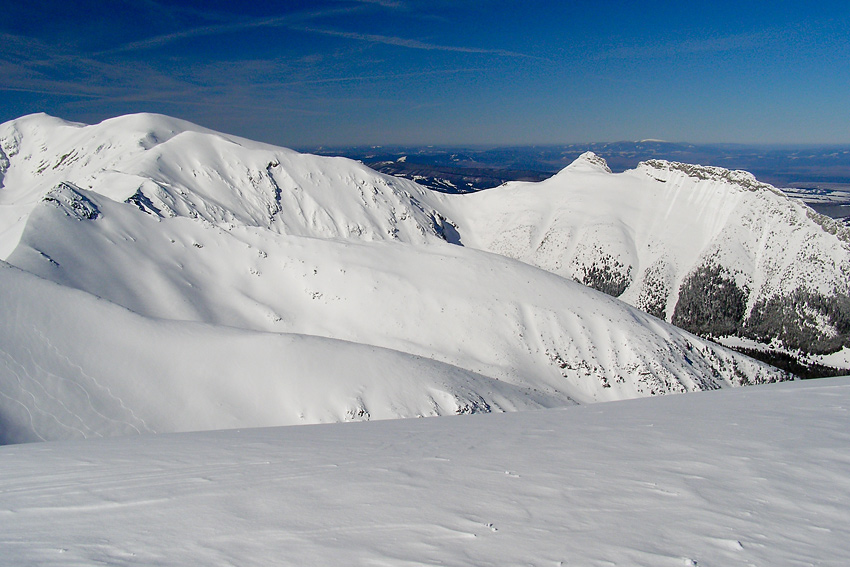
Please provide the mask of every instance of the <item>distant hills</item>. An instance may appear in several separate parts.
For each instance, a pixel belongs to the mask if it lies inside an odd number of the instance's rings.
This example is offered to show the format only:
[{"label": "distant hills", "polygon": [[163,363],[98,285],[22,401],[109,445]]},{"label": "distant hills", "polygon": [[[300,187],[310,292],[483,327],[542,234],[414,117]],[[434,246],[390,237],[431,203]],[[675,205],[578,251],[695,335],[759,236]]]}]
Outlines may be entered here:
[{"label": "distant hills", "polygon": [[487,148],[483,147],[397,146],[318,148],[300,148],[305,151],[325,155],[339,155],[359,160],[383,172],[411,176],[446,178],[456,175],[461,182],[452,181],[462,190],[492,187],[509,180],[539,181],[561,170],[587,150],[604,158],[615,173],[636,167],[641,160],[656,159],[750,171],[760,180],[779,187],[832,188],[836,185],[850,185],[850,145],[810,146],[753,146],[733,144],[694,144],[646,140],[601,143],[504,147]]}]

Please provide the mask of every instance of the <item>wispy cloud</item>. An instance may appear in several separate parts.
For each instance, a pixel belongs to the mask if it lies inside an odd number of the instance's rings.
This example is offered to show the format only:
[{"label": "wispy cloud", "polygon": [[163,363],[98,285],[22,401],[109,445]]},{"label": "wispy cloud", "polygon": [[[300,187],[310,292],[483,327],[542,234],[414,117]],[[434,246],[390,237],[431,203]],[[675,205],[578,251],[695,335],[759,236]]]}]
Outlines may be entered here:
[{"label": "wispy cloud", "polygon": [[680,55],[698,54],[747,50],[755,48],[777,39],[776,32],[760,31],[724,36],[689,40],[652,45],[643,45],[619,46],[597,54],[594,59],[647,59],[669,57]]},{"label": "wispy cloud", "polygon": [[309,79],[298,79],[284,82],[279,84],[291,85],[308,84],[322,84],[348,82],[386,80],[390,81],[395,80],[429,76],[446,75],[454,75],[464,73],[474,73],[486,71],[486,68],[458,68],[456,69],[444,69],[391,74],[354,75],[350,76]]},{"label": "wispy cloud", "polygon": [[[206,62],[201,64],[170,59],[164,67],[162,62],[76,56],[60,51],[51,58],[44,57],[50,49],[39,42],[10,36],[7,46],[13,45],[16,53],[25,53],[27,45],[32,48],[33,61],[14,61],[0,55],[0,91],[53,95],[69,99],[78,99],[79,103],[65,102],[66,105],[89,107],[95,100],[99,106],[105,103],[159,103],[199,107],[293,112],[306,115],[322,114],[312,106],[316,100],[336,100],[339,96],[339,89],[310,89],[315,85],[325,85],[405,80],[420,77],[484,72],[485,68],[471,67],[422,70],[403,73],[356,73],[347,68],[348,53],[337,54],[339,66],[333,61],[334,55],[293,59],[278,58]],[[351,97],[351,89],[346,89],[346,98]],[[359,65],[364,70],[370,65]]]},{"label": "wispy cloud", "polygon": [[413,49],[434,51],[443,51],[476,54],[488,54],[509,57],[527,58],[541,60],[545,58],[507,50],[460,46],[453,46],[430,43],[412,39],[374,34],[367,34],[304,26],[300,26],[294,29],[301,31],[373,43],[377,43]]},{"label": "wispy cloud", "polygon": [[48,59],[55,55],[57,51],[54,47],[49,45],[38,39],[29,37],[0,32],[0,61],[11,62],[17,62],[34,61],[40,59]]},{"label": "wispy cloud", "polygon": [[27,87],[23,86],[0,86],[0,91],[19,92],[50,95],[55,96],[60,96],[86,98],[101,98],[100,95],[82,93],[75,89],[71,89],[66,91],[58,90],[54,87],[57,85],[51,85],[51,88],[44,88],[40,89],[34,86]]},{"label": "wispy cloud", "polygon": [[289,27],[300,22],[323,18],[350,14],[360,10],[360,6],[346,7],[296,13],[273,17],[251,19],[235,22],[209,25],[196,27],[167,34],[160,35],[124,44],[111,49],[100,51],[96,55],[114,54],[156,48],[184,39],[225,34],[260,28]]},{"label": "wispy cloud", "polygon": [[377,5],[386,8],[407,8],[407,4],[400,0],[356,0],[358,3],[365,4]]},{"label": "wispy cloud", "polygon": [[48,45],[38,39],[8,34],[0,36],[0,91],[23,92],[54,95],[69,98],[108,100],[133,94],[143,97],[161,95],[183,97],[191,101],[190,92],[199,86],[166,69],[160,69],[146,61],[117,61],[83,54],[65,44]]},{"label": "wispy cloud", "polygon": [[455,46],[431,43],[409,38],[337,30],[306,25],[306,22],[346,15],[358,12],[369,6],[379,6],[383,8],[409,8],[405,2],[394,0],[357,0],[356,5],[295,13],[272,17],[242,20],[237,22],[219,23],[191,28],[127,43],[114,48],[100,51],[93,55],[109,55],[158,48],[180,40],[233,33],[261,28],[287,28],[291,30],[349,39],[365,42],[389,45],[411,49],[476,54],[487,54],[508,57],[544,60],[545,58],[503,49],[494,49],[464,46]]},{"label": "wispy cloud", "polygon": [[[387,56],[370,49],[373,44],[387,45],[406,49],[487,55],[501,57],[541,59],[507,50],[433,43],[416,39],[325,28],[327,21],[347,21],[340,17],[363,11],[390,10],[411,11],[411,3],[392,0],[354,0],[344,5],[321,10],[305,11],[279,16],[228,21],[220,14],[173,14],[166,28],[171,30],[187,19],[203,24],[118,45],[109,49],[86,49],[72,41],[56,39],[51,36],[32,37],[0,32],[0,92],[23,92],[60,97],[61,105],[88,109],[103,108],[106,103],[117,103],[121,109],[144,107],[132,103],[158,103],[216,108],[264,110],[312,114],[361,94],[374,98],[374,89],[360,89],[365,85],[382,81],[403,81],[421,77],[482,73],[488,70],[475,64],[416,70],[374,71],[385,68],[385,61],[370,61],[368,57]],[[263,59],[245,59],[237,50],[232,59],[199,61],[175,48],[167,57],[148,56],[147,50],[168,46],[187,39],[243,32],[261,28],[279,28],[352,40],[332,49],[302,50],[298,56]],[[169,10],[153,0],[140,0],[150,9]]]},{"label": "wispy cloud", "polygon": [[78,58],[60,71],[48,68],[42,63],[35,68],[26,64],[8,63],[0,65],[0,72],[3,76],[0,86],[0,90],[39,93],[74,97],[104,99],[130,92],[175,92],[185,91],[193,86],[144,64],[121,65],[105,63],[89,59]]}]

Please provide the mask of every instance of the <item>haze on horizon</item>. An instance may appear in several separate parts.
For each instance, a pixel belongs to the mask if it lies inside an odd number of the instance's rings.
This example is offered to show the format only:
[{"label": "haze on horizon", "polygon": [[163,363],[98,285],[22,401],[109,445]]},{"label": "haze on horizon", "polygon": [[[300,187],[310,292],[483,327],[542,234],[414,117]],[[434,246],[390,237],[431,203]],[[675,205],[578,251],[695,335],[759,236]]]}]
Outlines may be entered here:
[{"label": "haze on horizon", "polygon": [[38,1],[6,5],[0,29],[0,122],[38,111],[88,124],[126,113],[155,112],[180,117],[217,130],[285,146],[377,144],[532,144],[654,139],[674,141],[777,144],[850,143],[850,4],[843,2],[673,2],[625,3],[476,0],[459,2],[412,0],[293,1],[273,8],[219,1],[116,1],[106,10],[99,1]]}]

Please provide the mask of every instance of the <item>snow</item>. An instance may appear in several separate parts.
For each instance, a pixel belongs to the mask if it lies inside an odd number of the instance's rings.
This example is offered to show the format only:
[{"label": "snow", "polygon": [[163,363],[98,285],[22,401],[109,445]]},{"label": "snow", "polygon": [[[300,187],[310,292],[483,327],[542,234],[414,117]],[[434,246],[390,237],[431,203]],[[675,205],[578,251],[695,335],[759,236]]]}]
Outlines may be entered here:
[{"label": "snow", "polygon": [[[0,383],[8,411],[25,405],[29,413],[17,411],[26,438],[65,438],[76,433],[73,427],[56,428],[54,422],[86,424],[75,429],[88,435],[127,433],[128,411],[141,416],[153,431],[164,431],[338,420],[351,413],[377,418],[564,405],[783,379],[777,371],[686,333],[575,282],[507,258],[444,243],[425,247],[393,242],[358,242],[279,235],[254,227],[225,230],[183,217],[157,219],[133,207],[81,189],[60,199],[53,198],[34,207],[20,243],[9,259],[19,268],[0,271],[0,278],[14,281],[1,287],[7,323],[3,342],[15,380]],[[458,374],[442,389],[449,401],[436,403],[428,373],[381,366],[366,347],[344,363],[338,348],[313,341],[317,349],[285,348],[259,332],[324,337],[384,349],[440,363],[432,372]],[[53,403],[74,393],[84,401],[98,392],[101,384],[109,391],[123,391],[112,423],[99,417],[114,405],[109,396],[70,413]],[[200,323],[227,328],[227,332],[199,331],[189,333],[164,321]],[[243,408],[228,403],[217,413],[221,398],[259,397],[265,389],[275,392]],[[237,329],[247,331],[239,340],[241,355],[219,346]],[[340,361],[339,365],[295,363],[303,358]],[[378,369],[347,376],[346,365]],[[57,359],[58,368],[45,373],[44,357]],[[193,390],[197,399],[188,409],[178,410]],[[345,387],[340,393],[326,384],[335,377]],[[86,305],[60,318],[58,314],[84,300]],[[220,375],[214,388],[203,380],[207,374]],[[302,381],[324,386],[302,393]],[[52,287],[35,275],[62,285]],[[89,208],[66,205],[81,201]],[[106,307],[121,305],[130,312]]]},{"label": "snow", "polygon": [[463,244],[505,255],[582,282],[586,268],[605,263],[607,258],[620,263],[629,283],[619,299],[640,307],[644,296],[654,288],[663,289],[666,320],[671,321],[682,282],[700,266],[717,264],[734,276],[739,287],[748,290],[747,312],[760,300],[804,288],[829,296],[850,291],[846,274],[850,272],[850,248],[847,239],[823,229],[829,222],[801,203],[792,200],[771,186],[759,182],[747,172],[653,160],[641,164],[637,169],[614,174],[599,156],[587,152],[558,174],[542,182],[518,182],[468,195],[447,195],[441,210],[458,228]]},{"label": "snow", "polygon": [[432,245],[457,232],[463,245],[505,255],[582,282],[584,271],[609,259],[619,262],[629,281],[621,299],[640,308],[657,287],[666,300],[665,318],[670,322],[682,282],[701,265],[721,264],[748,293],[748,312],[758,301],[802,287],[828,295],[849,292],[850,247],[811,210],[746,172],[652,160],[632,170],[614,175],[603,159],[588,151],[551,179],[538,183],[515,183],[474,194],[444,195],[431,192],[412,181],[381,175],[351,160],[322,158],[210,131],[187,122],[159,115],[139,114],[111,119],[92,126],[69,123],[44,115],[33,115],[0,125],[0,148],[9,159],[1,161],[5,186],[0,195],[0,258],[10,257],[32,211],[47,192],[64,182],[120,202],[128,201],[158,218],[178,216],[199,219],[225,229],[231,226],[264,228],[275,234],[371,241],[387,240]]},{"label": "snow", "polygon": [[[8,266],[0,271],[0,413],[5,421],[3,442],[255,426],[534,409],[783,380],[787,375],[687,333],[602,294],[542,269],[482,250],[449,244],[443,236],[452,233],[451,201],[410,181],[384,176],[347,159],[311,156],[217,133],[158,114],[120,117],[91,126],[67,123],[41,115],[0,124],[0,146],[8,157],[0,206],[23,216],[0,228],[7,231]],[[587,154],[568,173],[592,179],[612,176],[598,157]]]},{"label": "snow", "polygon": [[836,352],[826,355],[820,355],[812,356],[812,360],[820,364],[831,366],[837,368],[846,368],[850,367],[850,348],[845,347]]},{"label": "snow", "polygon": [[[642,275],[654,265],[673,291],[698,261],[716,257],[752,288],[770,294],[803,279],[836,290],[847,265],[845,242],[821,229],[816,216],[744,173],[658,161],[615,175],[600,157],[588,153],[550,180],[458,196],[434,194],[411,181],[384,176],[350,160],[321,158],[217,133],[170,117],[142,113],[87,126],[36,114],[0,125],[0,285],[0,561],[0,565],[652,565],[843,565],[850,552],[850,463],[847,458],[850,378],[728,388],[784,380],[786,375],[569,280],[576,271],[608,254],[637,275],[622,299],[636,303]],[[693,394],[626,401],[612,400],[683,392]]]},{"label": "snow", "polygon": [[64,182],[120,202],[129,202],[160,217],[187,216],[219,226],[237,225],[265,228],[273,232],[319,237],[357,238],[366,240],[397,239],[409,242],[423,242],[430,237],[437,239],[432,212],[419,207],[408,190],[421,194],[424,190],[416,184],[381,175],[354,161],[305,155],[289,150],[213,132],[183,121],[159,115],[141,114],[115,118],[92,126],[67,123],[36,114],[0,125],[0,145],[13,155],[5,179],[5,190],[0,198],[0,205],[14,207],[0,218],[0,231],[9,232],[3,243],[7,252],[12,250],[31,212],[47,192]]},{"label": "snow", "polygon": [[850,377],[519,413],[133,437],[0,447],[0,565],[45,565],[398,565],[671,566],[701,565],[842,566],[850,554],[850,464],[847,460]]},{"label": "snow", "polygon": [[546,394],[500,381],[433,360],[367,345],[298,334],[256,332],[228,327],[147,318],[85,293],[61,286],[6,265],[0,268],[0,375],[4,376],[0,386],[0,443],[7,443],[171,431],[182,431],[441,415],[482,411],[511,411],[573,404],[565,395]]}]

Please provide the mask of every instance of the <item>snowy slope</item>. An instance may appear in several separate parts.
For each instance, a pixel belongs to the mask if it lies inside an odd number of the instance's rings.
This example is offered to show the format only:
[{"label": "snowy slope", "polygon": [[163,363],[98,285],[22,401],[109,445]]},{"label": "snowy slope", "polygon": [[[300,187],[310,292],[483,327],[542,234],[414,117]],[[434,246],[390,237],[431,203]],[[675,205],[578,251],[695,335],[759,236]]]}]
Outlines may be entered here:
[{"label": "snowy slope", "polygon": [[133,207],[84,190],[62,189],[34,208],[18,247],[8,260],[24,270],[109,300],[142,315],[166,319],[187,320],[254,330],[317,335],[383,347],[434,359],[515,384],[554,391],[582,402],[719,387],[723,384],[762,382],[779,378],[776,372],[690,335],[584,286],[519,262],[446,243],[418,246],[393,242],[369,243],[288,236],[245,227],[226,230],[185,218],[157,219]]},{"label": "snowy slope", "polygon": [[6,443],[143,433],[394,418],[527,409],[569,405],[567,396],[535,392],[428,359],[381,348],[311,336],[252,332],[237,329],[147,318],[81,292],[43,280],[3,263],[0,272],[0,441]]},{"label": "snowy slope", "polygon": [[[514,183],[474,194],[449,197],[448,215],[458,227],[464,244],[510,256],[584,283],[692,331],[715,336],[739,333],[768,342],[778,336],[790,347],[829,352],[847,343],[847,295],[850,290],[850,233],[834,221],[818,214],[744,172],[652,160],[635,169],[614,175],[602,159],[588,152],[554,177],[539,183]],[[803,339],[780,334],[781,325],[816,328]]]},{"label": "snowy slope", "polygon": [[[457,413],[571,404],[782,380],[785,374],[705,341],[558,275],[498,255],[450,243],[458,240],[446,213],[454,206],[446,197],[430,194],[415,183],[383,176],[349,160],[309,156],[212,132],[181,121],[156,115],[133,115],[86,127],[35,114],[0,126],[4,185],[0,191],[1,246],[9,263],[24,271],[3,270],[5,279],[29,277],[45,295],[40,301],[23,283],[4,290],[7,325],[0,346],[7,356],[0,385],[10,438],[49,438],[120,433],[140,428],[133,414],[158,431],[243,425]],[[197,397],[201,409],[181,412],[189,393],[219,367],[229,369],[219,377],[226,389]],[[219,402],[241,387],[253,401],[254,412]],[[87,315],[69,315],[56,324],[34,323],[82,301]],[[51,355],[55,369],[41,360],[59,340],[66,346]],[[240,347],[219,348],[231,335]],[[362,370],[337,378],[348,365]],[[325,385],[302,391],[306,381]],[[206,370],[186,373],[187,363]],[[42,353],[27,355],[35,343]]]},{"label": "snowy slope", "polygon": [[772,385],[738,390],[510,414],[186,434],[0,447],[0,564],[17,567],[33,565],[302,565],[597,566],[844,566],[850,553],[850,471],[847,464],[850,381],[846,378]]}]

